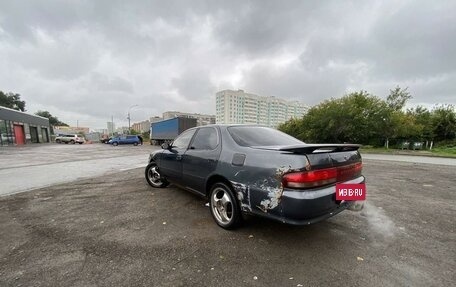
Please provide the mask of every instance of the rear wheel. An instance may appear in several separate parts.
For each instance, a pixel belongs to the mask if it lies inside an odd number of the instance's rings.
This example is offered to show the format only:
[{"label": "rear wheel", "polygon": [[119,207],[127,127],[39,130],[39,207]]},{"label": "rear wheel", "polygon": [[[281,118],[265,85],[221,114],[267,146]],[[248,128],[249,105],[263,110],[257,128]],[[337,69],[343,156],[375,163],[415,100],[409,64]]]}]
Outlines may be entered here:
[{"label": "rear wheel", "polygon": [[209,200],[211,214],[214,219],[219,226],[225,229],[233,229],[239,226],[242,220],[241,210],[240,209],[239,204],[234,195],[230,187],[224,183],[220,182],[213,185],[211,189],[210,196],[210,202]]},{"label": "rear wheel", "polygon": [[162,177],[156,164],[157,163],[152,162],[146,167],[145,172],[145,176],[147,181],[150,186],[157,188],[161,188],[165,187],[169,185],[168,181]]},{"label": "rear wheel", "polygon": [[79,142],[79,144],[83,144],[83,142]]},{"label": "rear wheel", "polygon": [[138,143],[136,142],[133,143],[134,146],[138,146]]}]

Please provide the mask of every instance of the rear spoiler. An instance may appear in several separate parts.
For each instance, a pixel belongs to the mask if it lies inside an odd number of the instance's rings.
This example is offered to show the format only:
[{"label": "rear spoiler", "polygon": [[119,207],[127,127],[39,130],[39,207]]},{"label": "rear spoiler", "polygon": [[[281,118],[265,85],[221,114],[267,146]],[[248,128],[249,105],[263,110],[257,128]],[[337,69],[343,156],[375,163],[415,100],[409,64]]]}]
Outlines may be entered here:
[{"label": "rear spoiler", "polygon": [[352,151],[356,151],[362,146],[358,144],[301,144],[299,145],[275,146],[252,146],[252,148],[264,149],[281,151],[285,151],[297,153],[304,153],[308,154],[316,152],[316,153],[321,152],[333,152]]}]

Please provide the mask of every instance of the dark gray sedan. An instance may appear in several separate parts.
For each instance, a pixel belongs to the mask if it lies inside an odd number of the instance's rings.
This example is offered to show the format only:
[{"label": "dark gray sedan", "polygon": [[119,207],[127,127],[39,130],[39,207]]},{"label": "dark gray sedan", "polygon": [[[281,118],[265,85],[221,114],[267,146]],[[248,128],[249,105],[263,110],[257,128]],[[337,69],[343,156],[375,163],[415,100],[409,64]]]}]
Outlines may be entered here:
[{"label": "dark gray sedan", "polygon": [[172,144],[162,144],[163,149],[151,153],[145,175],[149,184],[155,188],[165,187],[170,183],[209,199],[211,214],[218,225],[229,230],[237,226],[242,222],[242,213],[267,217],[285,223],[299,225],[306,225],[326,219],[354,205],[354,201],[337,201],[335,195],[335,183],[364,183],[365,179],[361,174],[362,168],[361,156],[358,150],[359,145],[347,144],[307,144],[277,130],[267,127],[247,125],[211,125],[189,129],[176,138]]}]

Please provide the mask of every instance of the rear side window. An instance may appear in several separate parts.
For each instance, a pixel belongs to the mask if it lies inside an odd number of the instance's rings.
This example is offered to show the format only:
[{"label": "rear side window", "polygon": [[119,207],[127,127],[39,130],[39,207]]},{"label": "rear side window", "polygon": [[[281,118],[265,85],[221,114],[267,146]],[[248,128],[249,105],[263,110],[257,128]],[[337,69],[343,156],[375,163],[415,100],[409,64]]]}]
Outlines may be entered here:
[{"label": "rear side window", "polygon": [[134,139],[137,137],[135,136],[127,136],[127,139]]},{"label": "rear side window", "polygon": [[254,126],[235,126],[228,128],[229,133],[237,144],[243,146],[273,146],[290,145],[303,144],[303,142],[280,131],[270,128],[266,127]]},{"label": "rear side window", "polygon": [[218,141],[217,130],[214,128],[200,128],[197,133],[192,143],[191,148],[191,149],[200,150],[211,150],[215,149],[218,145]]}]

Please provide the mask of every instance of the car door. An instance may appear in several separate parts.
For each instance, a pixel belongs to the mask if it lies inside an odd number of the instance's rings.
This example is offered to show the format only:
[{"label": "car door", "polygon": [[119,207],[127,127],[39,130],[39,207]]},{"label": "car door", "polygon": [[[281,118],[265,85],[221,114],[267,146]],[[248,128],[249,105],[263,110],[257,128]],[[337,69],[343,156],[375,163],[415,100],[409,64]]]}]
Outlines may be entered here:
[{"label": "car door", "polygon": [[200,193],[205,194],[205,182],[209,175],[215,170],[221,151],[220,136],[217,128],[213,127],[203,127],[198,129],[191,143],[189,148],[183,157],[183,181],[186,187]]},{"label": "car door", "polygon": [[169,149],[165,149],[161,155],[159,166],[162,175],[169,179],[171,181],[178,183],[178,184],[182,182],[182,160],[183,156],[187,150],[196,129],[191,129],[184,132],[176,138]]},{"label": "car door", "polygon": [[127,143],[127,139],[126,136],[122,136],[120,137],[119,138],[119,144],[126,144]]}]

